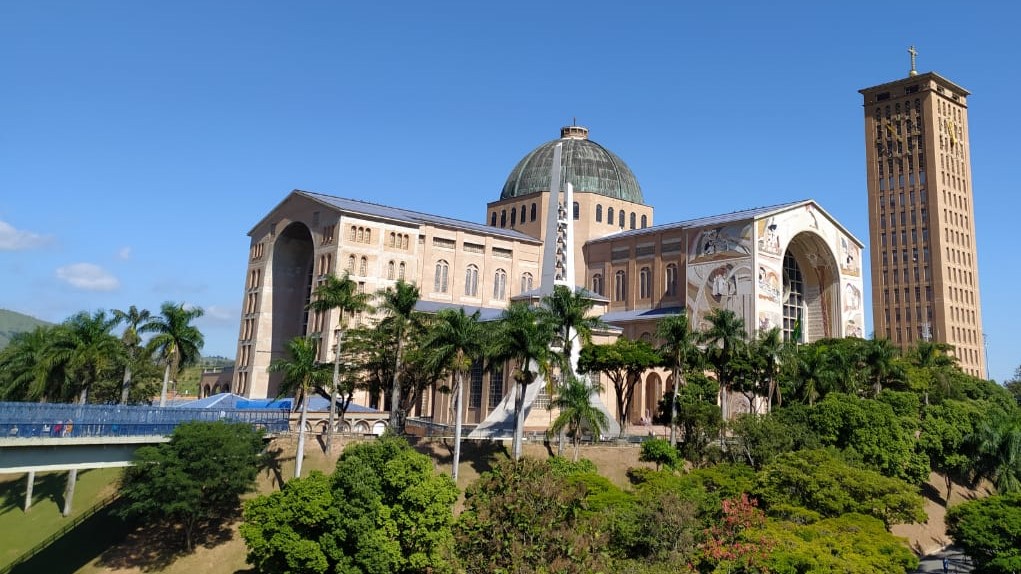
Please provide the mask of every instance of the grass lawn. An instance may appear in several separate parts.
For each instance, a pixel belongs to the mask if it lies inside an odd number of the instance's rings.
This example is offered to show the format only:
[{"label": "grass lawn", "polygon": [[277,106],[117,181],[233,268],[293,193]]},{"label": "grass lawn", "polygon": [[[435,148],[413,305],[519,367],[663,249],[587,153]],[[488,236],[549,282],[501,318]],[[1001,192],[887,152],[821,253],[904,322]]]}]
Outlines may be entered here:
[{"label": "grass lawn", "polygon": [[27,475],[0,475],[0,541],[0,568],[6,565],[57,531],[74,517],[86,511],[114,491],[122,469],[98,469],[79,472],[74,498],[72,517],[65,518],[61,515],[67,472],[40,473],[36,475],[32,506],[26,513],[23,509]]}]

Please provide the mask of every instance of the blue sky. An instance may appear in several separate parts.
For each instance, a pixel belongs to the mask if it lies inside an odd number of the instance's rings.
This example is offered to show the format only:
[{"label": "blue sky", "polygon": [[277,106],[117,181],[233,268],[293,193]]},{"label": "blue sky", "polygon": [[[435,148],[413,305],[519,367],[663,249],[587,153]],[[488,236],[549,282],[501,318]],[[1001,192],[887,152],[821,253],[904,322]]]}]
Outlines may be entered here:
[{"label": "blue sky", "polygon": [[164,300],[204,307],[205,353],[234,357],[248,245],[247,231],[294,187],[479,221],[518,159],[575,118],[633,169],[659,223],[813,197],[865,242],[868,238],[861,97],[856,90],[906,76],[909,44],[917,45],[919,71],[936,71],[972,91],[969,114],[981,293],[991,377],[1006,380],[1021,361],[1015,289],[1020,278],[1014,255],[1018,212],[1019,148],[1017,9],[1008,3],[890,3],[875,7],[852,3],[794,2],[592,2],[46,2],[0,3],[0,306],[57,322],[80,310],[137,306],[157,310]]}]

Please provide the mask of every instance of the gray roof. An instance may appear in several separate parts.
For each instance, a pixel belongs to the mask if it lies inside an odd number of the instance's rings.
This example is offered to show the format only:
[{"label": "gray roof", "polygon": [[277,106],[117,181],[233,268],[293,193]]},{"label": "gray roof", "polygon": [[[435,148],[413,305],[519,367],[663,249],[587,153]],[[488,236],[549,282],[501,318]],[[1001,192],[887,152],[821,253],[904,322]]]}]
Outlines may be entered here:
[{"label": "gray roof", "polygon": [[751,219],[759,219],[805,205],[811,204],[831,221],[840,230],[857,243],[859,247],[864,247],[863,243],[813,200],[806,199],[793,202],[749,209],[711,216],[652,226],[646,228],[622,231],[614,234],[590,240],[588,243],[610,240],[622,237],[629,237],[656,234],[665,231],[673,230],[719,226]]},{"label": "gray roof", "polygon": [[609,323],[617,323],[655,319],[659,319],[684,312],[684,307],[680,306],[672,306],[650,309],[645,309],[633,310],[610,312],[603,315],[600,320]]},{"label": "gray roof", "polygon": [[437,313],[446,309],[464,309],[465,313],[470,315],[477,311],[480,312],[480,321],[490,321],[498,319],[503,314],[504,308],[494,308],[475,306],[468,306],[452,303],[419,300],[416,304],[415,310],[426,313]]},{"label": "gray roof", "polygon": [[353,199],[344,198],[296,189],[292,192],[343,211],[353,212],[362,215],[420,225],[425,224],[469,231],[481,234],[502,237],[509,239],[534,243],[540,243],[538,239],[513,230],[494,227],[483,224],[430,214]]},{"label": "gray roof", "polygon": [[[581,286],[575,286],[575,293],[586,299],[601,303],[608,303],[610,300],[604,296],[594,292]],[[511,297],[511,301],[541,299],[545,294],[541,287],[532,289]]]}]

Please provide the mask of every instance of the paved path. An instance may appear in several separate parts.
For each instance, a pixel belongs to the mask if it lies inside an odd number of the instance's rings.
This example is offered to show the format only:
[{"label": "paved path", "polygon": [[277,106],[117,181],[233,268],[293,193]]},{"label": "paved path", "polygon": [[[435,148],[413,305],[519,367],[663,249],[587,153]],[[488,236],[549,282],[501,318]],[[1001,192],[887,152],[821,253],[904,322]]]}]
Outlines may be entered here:
[{"label": "paved path", "polygon": [[946,557],[949,562],[948,573],[967,573],[972,572],[972,567],[970,559],[961,552],[960,549],[954,546],[949,546],[942,551],[922,557],[919,569],[914,572],[919,573],[943,573],[943,558]]}]

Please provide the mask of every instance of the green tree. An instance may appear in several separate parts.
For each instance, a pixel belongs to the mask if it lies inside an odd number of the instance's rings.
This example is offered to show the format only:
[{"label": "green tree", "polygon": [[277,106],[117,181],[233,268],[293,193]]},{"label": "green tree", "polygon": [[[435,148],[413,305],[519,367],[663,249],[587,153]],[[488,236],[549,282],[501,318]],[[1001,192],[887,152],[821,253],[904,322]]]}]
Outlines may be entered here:
[{"label": "green tree", "polygon": [[573,350],[591,342],[592,331],[603,324],[598,317],[589,315],[595,302],[578,289],[573,290],[563,285],[555,285],[552,293],[542,298],[540,310],[544,320],[548,321],[555,334],[553,346],[562,349],[558,356],[561,373],[566,373],[572,370],[571,361]]},{"label": "green tree", "polygon": [[279,391],[280,395],[293,393],[295,402],[293,406],[294,410],[301,409],[294,478],[300,477],[303,463],[308,407],[310,395],[317,387],[324,387],[329,379],[330,375],[328,367],[317,360],[317,342],[311,338],[295,337],[287,343],[287,357],[275,360],[270,364],[269,372],[283,372],[283,380]]},{"label": "green tree", "polygon": [[139,330],[151,317],[151,312],[145,309],[140,310],[132,304],[127,311],[116,309],[112,310],[115,320],[126,325],[121,338],[128,357],[125,363],[119,404],[127,404],[132,384],[132,369],[140,357],[139,356],[141,338]]},{"label": "green tree", "polygon": [[978,424],[975,432],[967,439],[977,454],[977,463],[974,470],[977,477],[990,479],[1000,494],[1021,492],[1021,413],[1016,409],[1011,412],[987,416]]},{"label": "green tree", "polygon": [[[313,299],[307,306],[309,310],[319,313],[327,313],[333,310],[338,310],[337,331],[335,345],[334,370],[330,393],[327,439],[327,452],[332,452],[332,445],[335,428],[334,421],[337,403],[337,394],[340,381],[340,359],[344,334],[347,327],[347,317],[370,310],[370,294],[359,292],[357,283],[350,278],[349,273],[345,272],[343,276],[328,275],[323,283],[316,287]],[[342,423],[354,389],[350,389],[347,399],[343,401],[340,419]]]},{"label": "green tree", "polygon": [[63,376],[45,368],[48,345],[53,338],[53,332],[56,327],[46,326],[38,326],[31,331],[15,334],[8,346],[0,351],[0,399],[7,401],[58,401],[63,399]]},{"label": "green tree", "polygon": [[684,457],[696,466],[718,459],[719,450],[717,446],[720,433],[724,427],[721,408],[716,402],[719,392],[719,387],[716,381],[696,372],[689,375],[685,386],[681,388],[677,403],[677,421],[681,432],[679,446]]},{"label": "green tree", "polygon": [[946,516],[948,532],[953,539],[974,562],[977,572],[993,574],[1012,574],[1021,571],[1021,493],[1017,491],[1009,494],[993,496],[983,499],[966,502],[949,509]]},{"label": "green tree", "polygon": [[148,521],[160,521],[181,525],[186,549],[193,549],[195,530],[204,524],[221,524],[235,515],[240,506],[240,497],[254,487],[263,448],[261,433],[248,424],[218,421],[183,423],[175,429],[168,443],[152,446],[143,446],[136,451],[134,465],[125,470],[120,491],[125,503],[118,512],[123,516]]},{"label": "green tree", "polygon": [[665,364],[670,369],[673,382],[672,387],[672,394],[668,411],[669,416],[670,434],[669,442],[674,447],[677,443],[677,404],[679,392],[679,388],[685,384],[686,369],[690,367],[698,367],[701,362],[701,351],[698,347],[698,336],[692,331],[688,317],[685,313],[669,316],[659,321],[656,330],[656,336],[664,342],[659,348],[659,352],[662,356]]},{"label": "green tree", "polygon": [[702,339],[708,348],[706,352],[708,360],[715,370],[720,387],[720,403],[723,409],[722,414],[725,421],[731,416],[728,408],[729,394],[733,382],[732,363],[735,357],[742,349],[747,341],[747,333],[743,319],[737,316],[733,311],[726,309],[714,309],[704,317],[709,323],[709,328],[702,333]]},{"label": "green tree", "polygon": [[782,363],[797,351],[793,345],[787,344],[784,340],[779,328],[774,328],[760,332],[755,342],[754,351],[761,363],[761,374],[766,385],[767,411],[772,409],[774,397],[778,406],[782,405],[782,395],[778,380]]},{"label": "green tree", "polygon": [[922,419],[918,441],[919,448],[929,459],[930,467],[944,478],[947,491],[945,501],[949,502],[954,481],[964,482],[968,480],[976,462],[973,450],[969,448],[968,438],[973,435],[980,420],[985,416],[986,412],[973,402],[948,400],[938,405],[931,405],[925,408],[925,415]]},{"label": "green tree", "polygon": [[204,338],[199,329],[191,323],[205,313],[201,308],[195,307],[185,308],[184,304],[165,302],[161,307],[161,313],[140,327],[140,332],[152,334],[147,346],[155,352],[165,367],[159,407],[165,406],[169,381],[171,377],[176,378],[179,369],[192,364],[200,358],[200,352],[204,344]]},{"label": "green tree", "polygon": [[533,308],[522,302],[513,302],[503,313],[490,340],[492,344],[488,354],[494,363],[514,362],[514,369],[511,375],[515,382],[515,427],[512,445],[512,452],[514,460],[520,459],[524,425],[524,403],[527,387],[535,382],[541,375],[547,380],[551,379],[553,358],[550,347],[554,334],[552,326]]},{"label": "green tree", "polygon": [[953,347],[946,343],[926,341],[919,341],[909,353],[907,358],[910,365],[921,371],[914,376],[912,380],[916,390],[922,392],[924,399],[924,404],[929,405],[929,396],[934,386],[940,388],[944,394],[948,394],[951,375],[951,372],[957,369],[957,359],[951,355]]},{"label": "green tree", "polygon": [[574,448],[574,461],[578,462],[581,437],[586,427],[596,438],[608,427],[609,422],[605,413],[600,409],[592,405],[592,397],[599,394],[602,390],[598,383],[568,374],[565,381],[558,386],[556,395],[549,405],[549,409],[558,409],[559,413],[550,426],[550,432],[559,435],[566,429],[572,437]]},{"label": "green tree", "polygon": [[331,477],[313,471],[308,477],[289,481],[281,491],[246,502],[240,532],[248,547],[247,560],[260,572],[320,573],[331,572],[353,574],[445,572],[451,570],[444,553],[451,545],[452,509],[459,492],[449,476],[436,474],[429,458],[413,451],[402,438],[388,436],[379,440],[350,446],[343,453]]},{"label": "green tree", "polygon": [[390,427],[393,433],[403,434],[405,414],[401,412],[401,370],[405,347],[408,341],[409,334],[417,317],[415,309],[420,297],[419,288],[413,284],[399,279],[394,285],[378,292],[376,296],[380,299],[379,309],[383,311],[384,317],[379,326],[392,334],[394,350],[393,355],[394,365],[390,390]]},{"label": "green tree", "polygon": [[49,375],[45,377],[59,376],[63,379],[66,396],[71,397],[83,404],[87,402],[89,393],[93,386],[105,379],[111,377],[124,361],[124,353],[121,344],[111,332],[117,321],[107,315],[105,311],[100,310],[91,314],[84,312],[79,313],[66,320],[53,331],[44,356],[44,369],[51,373],[56,372],[62,375]]},{"label": "green tree", "polygon": [[660,470],[661,466],[665,466],[672,469],[677,465],[679,456],[676,447],[666,440],[655,438],[651,438],[642,442],[639,460],[645,462],[653,462],[656,466],[656,470]]},{"label": "green tree", "polygon": [[439,312],[436,321],[423,344],[424,348],[429,350],[427,361],[445,371],[453,372],[454,383],[451,392],[454,405],[455,431],[452,476],[456,483],[459,473],[463,412],[463,393],[465,376],[475,362],[482,360],[485,347],[484,330],[479,320],[480,311],[468,315],[462,307],[457,309],[445,309]]},{"label": "green tree", "polygon": [[869,378],[872,385],[872,396],[877,397],[883,389],[883,384],[892,378],[899,378],[896,359],[900,353],[888,339],[872,339],[864,342],[866,346],[864,356]]},{"label": "green tree", "polygon": [[605,544],[605,532],[597,527],[592,514],[586,512],[586,484],[554,473],[548,461],[523,458],[517,462],[506,460],[499,461],[468,488],[465,497],[465,507],[454,528],[455,550],[463,571],[469,574],[499,572],[524,574],[558,572],[563,574],[599,572],[602,564],[601,551]]},{"label": "green tree", "polygon": [[843,514],[855,512],[872,516],[881,520],[887,525],[926,521],[926,516],[923,510],[924,501],[917,488],[898,479],[886,477],[875,471],[856,468],[848,464],[831,450],[819,450],[786,453],[778,456],[758,474],[758,484],[754,492],[772,515],[783,515],[800,506],[823,517],[837,517]]},{"label": "green tree", "polygon": [[616,392],[617,419],[621,430],[621,435],[625,434],[628,423],[628,415],[631,409],[635,388],[641,381],[641,373],[662,363],[662,358],[650,344],[644,341],[637,341],[622,337],[611,344],[601,345],[589,345],[583,348],[579,361],[579,371],[583,373],[597,372],[605,374],[610,380]]}]

